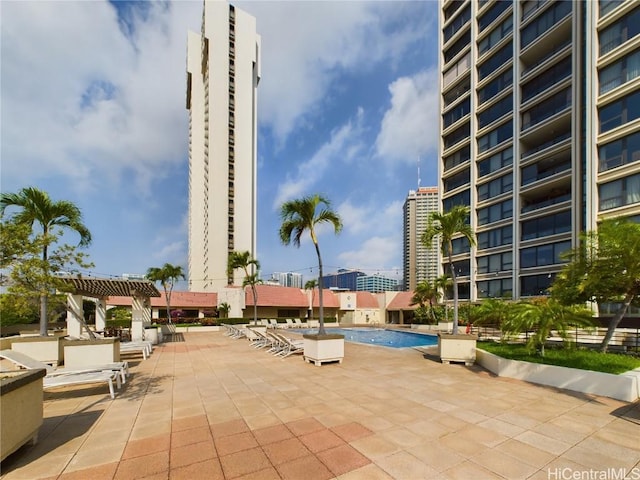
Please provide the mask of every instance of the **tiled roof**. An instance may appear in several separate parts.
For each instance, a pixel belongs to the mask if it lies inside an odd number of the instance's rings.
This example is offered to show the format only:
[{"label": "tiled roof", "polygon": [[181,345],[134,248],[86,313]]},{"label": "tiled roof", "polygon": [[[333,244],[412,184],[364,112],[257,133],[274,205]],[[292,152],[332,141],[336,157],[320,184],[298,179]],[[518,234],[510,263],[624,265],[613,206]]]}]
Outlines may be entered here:
[{"label": "tiled roof", "polygon": [[[340,308],[340,304],[339,297],[331,290],[327,289],[323,289],[323,307],[336,308]],[[314,290],[313,295],[313,307],[319,307],[319,292]]]},{"label": "tiled roof", "polygon": [[388,305],[386,310],[415,310],[419,305],[411,305],[411,299],[414,293],[415,292],[398,292]]},{"label": "tiled roof", "polygon": [[370,292],[359,291],[355,293],[357,294],[356,303],[357,308],[379,308],[378,300],[376,296]]},{"label": "tiled roof", "polygon": [[[301,290],[297,288],[269,285],[256,285],[257,299],[258,306],[291,307],[308,308],[308,301],[305,293]],[[245,290],[246,306],[254,305],[252,288],[248,287]]]}]

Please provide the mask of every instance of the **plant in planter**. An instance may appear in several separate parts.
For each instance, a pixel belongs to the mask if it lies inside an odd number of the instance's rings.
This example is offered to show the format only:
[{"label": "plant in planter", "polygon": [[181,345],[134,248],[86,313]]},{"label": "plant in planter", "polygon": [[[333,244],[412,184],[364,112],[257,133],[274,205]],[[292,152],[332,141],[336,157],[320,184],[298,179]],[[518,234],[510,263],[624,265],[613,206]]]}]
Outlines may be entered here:
[{"label": "plant in planter", "polygon": [[[427,227],[423,233],[421,239],[422,244],[427,248],[432,248],[434,238],[439,238],[442,253],[448,260],[448,266],[453,288],[453,300],[454,304],[452,332],[450,335],[439,333],[439,349],[441,358],[444,362],[455,361],[463,361],[467,364],[475,360],[475,341],[477,337],[473,335],[458,335],[458,328],[459,304],[456,270],[452,259],[453,251],[453,239],[458,237],[466,238],[471,248],[475,245],[475,236],[468,221],[470,212],[469,206],[456,205],[447,213],[434,212],[430,215]],[[451,350],[445,345],[448,341],[452,341],[452,347],[460,347]],[[460,350],[460,358],[456,358],[456,352]],[[472,342],[471,346],[467,342]]]},{"label": "plant in planter", "polygon": [[234,251],[229,253],[228,260],[227,271],[228,281],[230,285],[233,283],[233,273],[235,269],[241,268],[244,272],[245,276],[243,280],[243,287],[250,286],[251,288],[253,299],[254,321],[254,325],[258,325],[257,318],[257,292],[256,285],[263,282],[258,278],[260,266],[259,261],[251,257],[251,253],[248,251],[238,252]]},{"label": "plant in planter", "polygon": [[[305,361],[308,357],[318,365],[324,361],[341,361],[344,350],[344,336],[327,335],[324,324],[323,295],[322,281],[323,273],[323,265],[316,230],[317,226],[324,223],[332,225],[336,234],[342,230],[342,222],[338,214],[331,210],[329,200],[319,194],[315,194],[301,199],[293,200],[283,203],[281,207],[281,217],[283,222],[279,232],[280,238],[284,245],[289,245],[292,241],[295,246],[299,248],[301,238],[305,231],[308,231],[315,248],[318,260],[319,272],[318,280],[319,288],[319,329],[317,335],[305,335]],[[335,348],[324,348],[317,345],[318,341],[327,341],[335,344]],[[329,350],[327,359],[318,358],[325,350]]]}]

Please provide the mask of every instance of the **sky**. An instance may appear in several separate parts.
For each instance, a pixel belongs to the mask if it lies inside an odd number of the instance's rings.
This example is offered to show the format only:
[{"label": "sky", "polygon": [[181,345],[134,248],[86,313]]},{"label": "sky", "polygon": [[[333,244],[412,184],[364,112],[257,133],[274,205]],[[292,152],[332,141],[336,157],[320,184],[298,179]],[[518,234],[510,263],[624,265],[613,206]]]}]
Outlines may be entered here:
[{"label": "sky", "polygon": [[[188,167],[188,112],[186,108],[186,31],[200,31],[202,1],[140,2],[92,1],[0,1],[1,42],[0,191],[14,192],[31,185],[48,192],[52,199],[73,201],[80,209],[93,240],[86,252],[95,266],[81,273],[104,277],[146,273],[147,268],[170,263],[187,269]],[[317,258],[311,241],[304,239],[300,247],[282,245],[279,235],[281,202],[316,193],[326,196],[343,221],[344,229],[338,236],[330,229],[320,229],[319,238],[325,274],[345,268],[402,279],[402,206],[410,189],[437,184],[438,100],[437,53],[437,1],[255,1],[233,3],[255,17],[262,42],[262,76],[258,91],[258,258],[263,281],[276,272],[302,272],[305,281],[318,275]],[[69,234],[64,241],[74,244],[79,239]]]}]

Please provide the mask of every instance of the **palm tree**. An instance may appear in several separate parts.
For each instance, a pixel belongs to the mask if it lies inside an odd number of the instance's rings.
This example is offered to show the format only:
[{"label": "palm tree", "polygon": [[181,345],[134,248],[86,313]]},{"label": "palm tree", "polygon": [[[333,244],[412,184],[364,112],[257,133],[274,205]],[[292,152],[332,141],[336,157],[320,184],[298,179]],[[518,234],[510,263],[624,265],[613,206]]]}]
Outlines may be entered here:
[{"label": "palm tree", "polygon": [[543,357],[545,343],[552,330],[556,330],[559,336],[565,340],[569,338],[568,327],[572,325],[588,327],[593,325],[590,311],[582,306],[566,306],[552,298],[541,298],[528,301],[523,301],[514,305],[511,313],[503,321],[501,329],[506,336],[533,331],[532,335],[528,337],[527,346],[530,350],[538,350]]},{"label": "palm tree", "polygon": [[[243,287],[251,286],[254,304],[254,324],[257,325],[257,293],[256,284],[262,283],[258,276],[258,272],[260,268],[258,260],[251,257],[251,255],[249,251],[238,252],[234,251],[229,253],[227,271],[228,278],[232,279],[234,269],[241,268],[244,272]],[[256,270],[250,273],[249,269]]]},{"label": "palm tree", "polygon": [[281,205],[281,217],[283,222],[279,231],[280,238],[284,245],[288,245],[293,241],[294,246],[299,247],[303,233],[308,230],[317,254],[319,269],[319,334],[325,336],[324,321],[322,280],[323,275],[323,267],[316,229],[321,224],[328,223],[332,225],[336,234],[342,230],[342,222],[338,214],[331,210],[329,200],[319,194],[303,197],[303,198],[286,202]]},{"label": "palm tree", "polygon": [[441,294],[443,301],[444,305],[445,319],[448,323],[448,307],[446,303],[447,297],[447,290],[452,284],[451,279],[447,273],[438,277],[434,280],[434,284],[438,291],[442,290]]},{"label": "palm tree", "polygon": [[438,288],[435,284],[435,282],[429,282],[428,280],[424,280],[416,285],[413,296],[412,296],[410,305],[414,305],[418,304],[421,308],[425,308],[427,302],[429,305],[429,310],[432,320],[436,321],[433,305],[433,301],[438,299],[440,295]]},{"label": "palm tree", "polygon": [[423,245],[427,248],[431,247],[433,239],[438,236],[440,237],[441,248],[442,254],[448,258],[449,267],[453,286],[454,313],[453,326],[453,334],[457,334],[458,330],[458,287],[455,269],[452,258],[453,252],[453,238],[461,235],[468,240],[470,246],[475,246],[475,236],[468,222],[470,210],[469,206],[455,205],[448,213],[433,212],[430,216],[428,225],[421,238]]},{"label": "palm tree", "polygon": [[311,317],[313,314],[313,307],[314,291],[318,286],[318,280],[314,278],[314,279],[309,280],[305,283],[304,288],[305,291],[311,291]]},{"label": "palm tree", "polygon": [[[56,227],[69,229],[79,234],[80,238],[79,246],[84,247],[91,243],[91,233],[82,221],[82,213],[76,205],[68,201],[53,201],[47,193],[34,187],[25,187],[17,193],[0,193],[0,216],[4,215],[5,209],[12,206],[22,209],[13,215],[12,220],[16,223],[29,225],[33,231],[33,226],[37,223],[42,229],[42,263],[45,276],[48,276],[48,247],[56,238],[53,234]],[[40,290],[40,336],[47,336],[48,314],[48,297],[49,293],[47,289]]]},{"label": "palm tree", "polygon": [[163,267],[149,267],[145,277],[153,282],[160,282],[164,290],[165,295],[168,323],[172,323],[171,314],[171,297],[173,288],[176,281],[180,279],[185,279],[185,274],[184,274],[181,266],[178,266],[167,263],[165,263]]}]

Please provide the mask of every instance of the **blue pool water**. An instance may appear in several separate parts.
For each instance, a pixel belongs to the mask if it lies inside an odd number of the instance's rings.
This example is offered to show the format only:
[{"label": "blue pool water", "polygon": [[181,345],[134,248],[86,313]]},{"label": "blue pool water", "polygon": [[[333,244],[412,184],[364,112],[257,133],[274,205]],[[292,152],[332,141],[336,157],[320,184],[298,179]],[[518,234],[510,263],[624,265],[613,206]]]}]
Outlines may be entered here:
[{"label": "blue pool water", "polygon": [[[326,328],[326,333],[333,333],[345,335],[345,341],[396,348],[401,348],[437,345],[437,336],[419,333],[390,330],[386,330],[381,328]],[[301,333],[317,333],[317,328],[312,329],[295,330]]]}]

